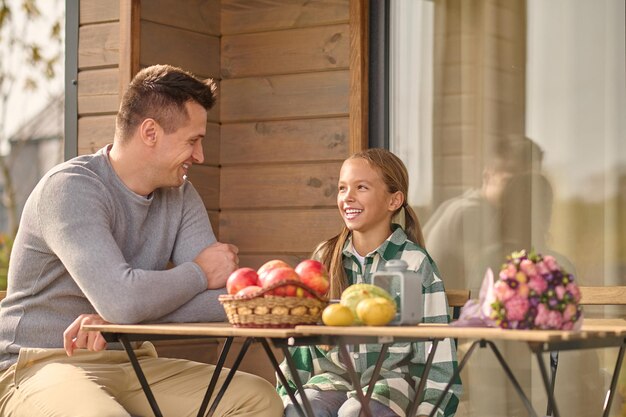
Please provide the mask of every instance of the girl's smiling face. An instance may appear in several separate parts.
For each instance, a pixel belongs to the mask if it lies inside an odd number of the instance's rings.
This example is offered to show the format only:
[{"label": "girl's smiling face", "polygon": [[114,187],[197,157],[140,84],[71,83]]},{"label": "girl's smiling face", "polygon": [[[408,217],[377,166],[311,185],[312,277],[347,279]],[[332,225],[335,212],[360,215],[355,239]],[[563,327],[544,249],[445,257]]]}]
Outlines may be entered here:
[{"label": "girl's smiling face", "polygon": [[337,204],[345,224],[350,230],[363,233],[373,230],[386,233],[390,232],[391,219],[394,213],[403,203],[402,192],[390,193],[378,169],[372,167],[368,161],[362,158],[350,158],[343,163],[338,184]]}]

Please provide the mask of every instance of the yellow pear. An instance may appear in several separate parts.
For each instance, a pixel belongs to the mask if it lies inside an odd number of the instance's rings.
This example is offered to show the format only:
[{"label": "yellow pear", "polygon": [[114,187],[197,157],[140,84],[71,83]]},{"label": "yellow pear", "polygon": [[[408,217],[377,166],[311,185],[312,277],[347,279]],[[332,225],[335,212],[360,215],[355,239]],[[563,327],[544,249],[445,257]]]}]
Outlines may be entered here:
[{"label": "yellow pear", "polygon": [[369,326],[384,326],[394,319],[396,312],[396,306],[394,302],[384,297],[375,297],[371,298],[367,298],[362,300],[357,304],[356,311],[358,318],[365,324]]}]

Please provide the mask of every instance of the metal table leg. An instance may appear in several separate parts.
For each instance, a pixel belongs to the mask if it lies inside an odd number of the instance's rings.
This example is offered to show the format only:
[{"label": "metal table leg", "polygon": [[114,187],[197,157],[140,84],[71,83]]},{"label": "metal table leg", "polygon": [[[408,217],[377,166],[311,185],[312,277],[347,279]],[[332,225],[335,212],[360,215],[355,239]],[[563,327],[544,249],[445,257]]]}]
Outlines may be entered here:
[{"label": "metal table leg", "polygon": [[163,417],[149,385],[141,368],[139,364],[138,360],[130,343],[126,335],[124,334],[116,334],[117,338],[122,344],[130,360],[134,370],[139,380],[141,386],[146,396],[150,406],[155,416],[156,417]]},{"label": "metal table leg", "polygon": [[352,363],[349,353],[345,344],[342,343],[338,345],[339,355],[343,356],[343,360],[345,364],[360,403],[361,403],[361,407],[360,416],[365,414],[366,417],[372,417],[371,412],[369,405],[369,400],[364,396],[360,382],[359,378]]},{"label": "metal table leg", "polygon": [[[531,402],[525,394],[521,386],[515,377],[512,371],[504,359],[497,347],[492,341],[482,340],[481,347],[484,345],[489,345],[499,362],[505,373],[513,385],[520,398],[524,404],[529,413],[533,417],[537,417],[536,411],[534,409]],[[555,408],[555,414],[556,412],[556,406]],[[555,415],[558,417],[558,414]],[[545,372],[545,366],[544,369]]]},{"label": "metal table leg", "polygon": [[301,417],[306,417],[306,416],[300,404],[295,397],[295,394],[292,388],[289,384],[284,374],[280,368],[280,366],[269,345],[267,339],[262,339],[261,343],[276,372],[281,383],[285,388],[292,403]]},{"label": "metal table leg", "polygon": [[204,416],[206,410],[211,396],[214,390],[216,385],[224,363],[226,358],[228,354],[233,341],[234,337],[227,337],[215,367],[214,372],[212,376],[208,387],[202,402],[199,410],[197,416],[200,417]]},{"label": "metal table leg", "polygon": [[[559,353],[558,351],[554,351],[549,353],[550,357],[550,369],[551,371],[550,390],[554,399],[554,394],[556,379],[557,369],[558,365]],[[548,401],[546,413],[547,416],[553,416],[553,405],[552,401]]]},{"label": "metal table leg", "polygon": [[311,405],[307,398],[305,394],[303,385],[298,373],[298,371],[292,358],[287,346],[280,345],[280,347],[284,353],[285,359],[290,370],[295,384],[300,395],[301,400],[305,410],[308,417],[314,417]]},{"label": "metal table leg", "polygon": [[412,403],[407,414],[407,416],[411,417],[415,415],[417,411],[418,406],[422,398],[425,389],[426,383],[434,357],[439,341],[438,339],[434,339],[431,346],[424,369],[420,378],[420,382],[416,390],[413,402]]},{"label": "metal table leg", "polygon": [[222,386],[216,396],[207,414],[207,417],[211,417],[214,413],[216,409],[219,402],[223,396],[247,351],[254,338],[246,338],[246,339],[239,353],[224,382]]},{"label": "metal table leg", "polygon": [[369,403],[374,389],[375,384],[378,378],[379,374],[390,344],[386,343],[381,345],[381,349],[376,363],[369,383],[367,392],[365,396]]},{"label": "metal table leg", "polygon": [[441,404],[446,395],[449,391],[457,378],[459,378],[460,374],[471,356],[475,347],[481,343],[480,341],[474,341],[471,345],[467,352],[464,356],[461,362],[453,374],[450,380],[439,397],[433,409],[429,415],[429,417],[434,417],[434,414]]},{"label": "metal table leg", "polygon": [[605,402],[603,412],[603,417],[608,417],[615,392],[619,375],[621,369],[624,356],[625,345],[623,343],[619,351],[618,356],[614,370],[610,387],[608,397]]}]

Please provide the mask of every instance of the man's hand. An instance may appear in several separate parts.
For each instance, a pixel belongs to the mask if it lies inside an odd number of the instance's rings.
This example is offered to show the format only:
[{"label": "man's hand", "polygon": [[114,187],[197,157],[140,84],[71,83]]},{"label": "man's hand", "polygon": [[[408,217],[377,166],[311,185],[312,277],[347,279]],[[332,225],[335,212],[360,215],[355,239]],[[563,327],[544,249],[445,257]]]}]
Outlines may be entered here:
[{"label": "man's hand", "polygon": [[203,250],[193,261],[199,265],[206,275],[208,289],[214,289],[223,288],[226,284],[226,280],[231,273],[238,268],[239,260],[237,254],[239,249],[234,245],[217,242]]},{"label": "man's hand", "polygon": [[74,349],[86,348],[91,351],[100,351],[106,348],[107,343],[101,333],[96,331],[86,332],[81,329],[81,325],[94,324],[108,324],[108,322],[104,321],[98,314],[82,314],[63,332],[64,348],[68,356],[72,356]]}]

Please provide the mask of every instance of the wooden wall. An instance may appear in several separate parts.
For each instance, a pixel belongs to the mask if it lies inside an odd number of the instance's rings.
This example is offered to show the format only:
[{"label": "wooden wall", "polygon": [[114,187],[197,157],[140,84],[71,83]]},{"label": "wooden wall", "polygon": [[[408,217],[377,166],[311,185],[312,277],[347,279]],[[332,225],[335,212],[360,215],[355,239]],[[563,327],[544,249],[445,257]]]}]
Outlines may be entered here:
[{"label": "wooden wall", "polygon": [[119,0],[80,0],[80,16],[78,58],[78,154],[82,154],[94,152],[112,140],[114,133],[114,122],[119,100],[118,89],[119,85],[120,39],[120,9]]},{"label": "wooden wall", "polygon": [[269,259],[280,258],[293,264],[308,256],[317,243],[332,236],[339,230],[340,222],[335,203],[338,174],[341,162],[349,152],[350,57],[350,2],[346,0],[306,0],[250,2],[243,0],[221,0],[221,71],[220,220],[220,238],[239,246],[241,263],[255,268]]},{"label": "wooden wall", "polygon": [[[140,21],[139,65],[142,67],[158,64],[169,64],[183,68],[203,78],[213,78],[219,85],[220,75],[220,0],[186,0],[184,4],[177,0],[151,0],[141,2]],[[216,234],[219,239],[220,179],[219,155],[220,139],[220,112],[221,92],[216,105],[208,114],[207,134],[203,142],[205,159],[203,165],[193,165],[189,177],[203,199]]]},{"label": "wooden wall", "polygon": [[133,72],[150,64],[165,63],[180,66],[202,77],[213,77],[218,83],[218,105],[210,112],[205,143],[205,163],[192,169],[189,177],[201,194],[219,239],[240,246],[242,264],[255,267],[272,258],[281,258],[293,263],[308,255],[317,243],[337,232],[340,222],[335,205],[336,185],[340,164],[350,151],[361,148],[365,134],[358,129],[363,120],[358,100],[367,95],[360,92],[362,74],[353,70],[362,68],[359,51],[361,17],[354,13],[362,9],[363,0],[271,0],[260,2],[241,0],[187,0],[184,8],[175,0],[81,0],[79,44],[79,123],[78,154],[90,153],[111,142],[120,95]]}]

